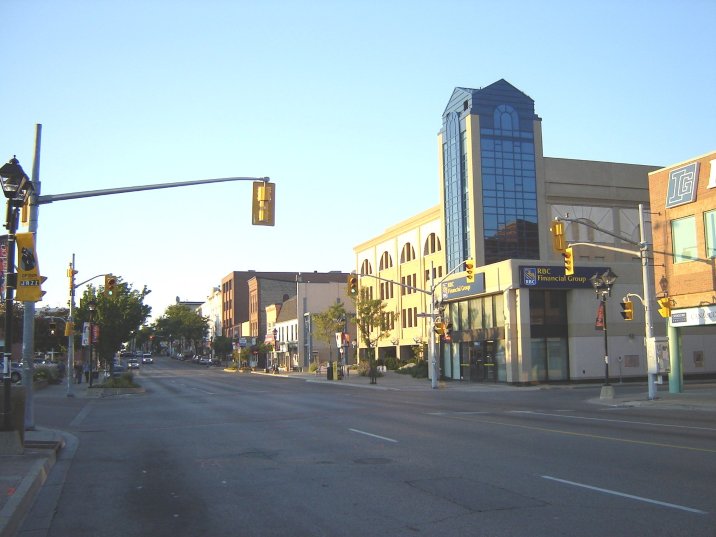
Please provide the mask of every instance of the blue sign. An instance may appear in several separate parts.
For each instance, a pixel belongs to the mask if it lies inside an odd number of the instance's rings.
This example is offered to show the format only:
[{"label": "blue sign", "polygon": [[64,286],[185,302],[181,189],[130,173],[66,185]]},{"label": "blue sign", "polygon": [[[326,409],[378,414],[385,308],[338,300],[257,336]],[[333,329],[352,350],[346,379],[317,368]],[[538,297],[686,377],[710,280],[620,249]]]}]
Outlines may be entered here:
[{"label": "blue sign", "polygon": [[447,301],[461,299],[481,294],[485,292],[485,277],[484,273],[474,273],[474,282],[468,283],[465,277],[445,282],[441,284],[442,300]]},{"label": "blue sign", "polygon": [[693,202],[695,200],[698,182],[699,166],[698,161],[672,170],[669,174],[667,197],[665,207],[669,208]]},{"label": "blue sign", "polygon": [[573,275],[565,275],[565,271],[563,266],[519,266],[520,278],[520,287],[535,288],[565,289],[570,288],[593,288],[589,278],[596,274],[602,274],[608,269],[604,267],[575,267]]}]

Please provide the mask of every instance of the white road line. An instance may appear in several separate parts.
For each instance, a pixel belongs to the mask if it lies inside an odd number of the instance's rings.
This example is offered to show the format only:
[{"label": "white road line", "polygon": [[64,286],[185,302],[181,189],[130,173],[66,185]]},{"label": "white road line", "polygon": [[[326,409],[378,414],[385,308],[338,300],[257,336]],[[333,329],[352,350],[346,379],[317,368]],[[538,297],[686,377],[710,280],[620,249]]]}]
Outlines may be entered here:
[{"label": "white road line", "polygon": [[618,496],[635,500],[662,506],[685,511],[698,514],[708,514],[707,512],[701,510],[661,501],[620,492],[566,480],[546,475],[541,475],[542,478],[595,491]]},{"label": "white road line", "polygon": [[526,411],[510,411],[509,413],[529,414],[564,418],[576,420],[596,421],[642,425],[646,425],[654,427],[669,428],[675,428],[695,430],[716,431],[716,428],[691,426],[671,424],[663,424],[651,422],[615,419],[599,418],[579,416],[573,416],[561,414],[556,414],[532,411],[524,410]]},{"label": "white road line", "polygon": [[356,433],[361,434],[379,439],[395,443],[398,443],[398,441],[394,439],[389,438],[359,430],[351,428],[348,429],[348,430]]}]

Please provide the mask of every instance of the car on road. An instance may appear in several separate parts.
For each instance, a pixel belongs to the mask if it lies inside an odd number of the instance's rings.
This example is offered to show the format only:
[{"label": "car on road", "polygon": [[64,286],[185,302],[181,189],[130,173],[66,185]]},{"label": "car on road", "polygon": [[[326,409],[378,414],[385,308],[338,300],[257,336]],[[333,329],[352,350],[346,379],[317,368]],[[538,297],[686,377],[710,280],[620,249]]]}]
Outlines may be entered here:
[{"label": "car on road", "polygon": [[127,365],[128,369],[139,369],[140,365],[139,360],[135,358],[132,358],[127,360]]},{"label": "car on road", "polygon": [[151,364],[154,362],[151,353],[144,353],[142,357],[142,363],[145,364]]},{"label": "car on road", "polygon": [[199,364],[204,365],[211,365],[211,361],[210,357],[206,356],[201,356],[198,361]]}]

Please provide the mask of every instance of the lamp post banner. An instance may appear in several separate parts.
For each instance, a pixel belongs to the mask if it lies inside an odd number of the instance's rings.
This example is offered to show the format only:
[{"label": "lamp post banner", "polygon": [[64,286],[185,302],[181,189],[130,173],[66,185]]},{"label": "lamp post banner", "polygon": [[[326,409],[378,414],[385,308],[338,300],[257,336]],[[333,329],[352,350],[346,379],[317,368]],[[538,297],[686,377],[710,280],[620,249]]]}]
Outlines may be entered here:
[{"label": "lamp post banner", "polygon": [[601,300],[598,305],[597,313],[596,317],[595,326],[595,330],[604,330],[604,324],[605,302]]},{"label": "lamp post banner", "polygon": [[5,296],[5,290],[7,267],[7,235],[2,235],[0,238],[0,291],[3,301]]}]

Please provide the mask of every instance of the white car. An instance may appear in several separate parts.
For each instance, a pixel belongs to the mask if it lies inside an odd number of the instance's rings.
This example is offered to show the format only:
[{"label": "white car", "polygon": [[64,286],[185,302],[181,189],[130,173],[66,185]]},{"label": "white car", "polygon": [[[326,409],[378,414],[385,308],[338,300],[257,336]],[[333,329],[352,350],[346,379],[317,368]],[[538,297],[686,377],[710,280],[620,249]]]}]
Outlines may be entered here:
[{"label": "white car", "polygon": [[139,369],[140,365],[139,360],[135,359],[128,359],[127,361],[127,365],[128,369]]},{"label": "white car", "polygon": [[154,363],[153,360],[151,353],[144,353],[142,357],[142,363],[145,364],[150,364]]}]

